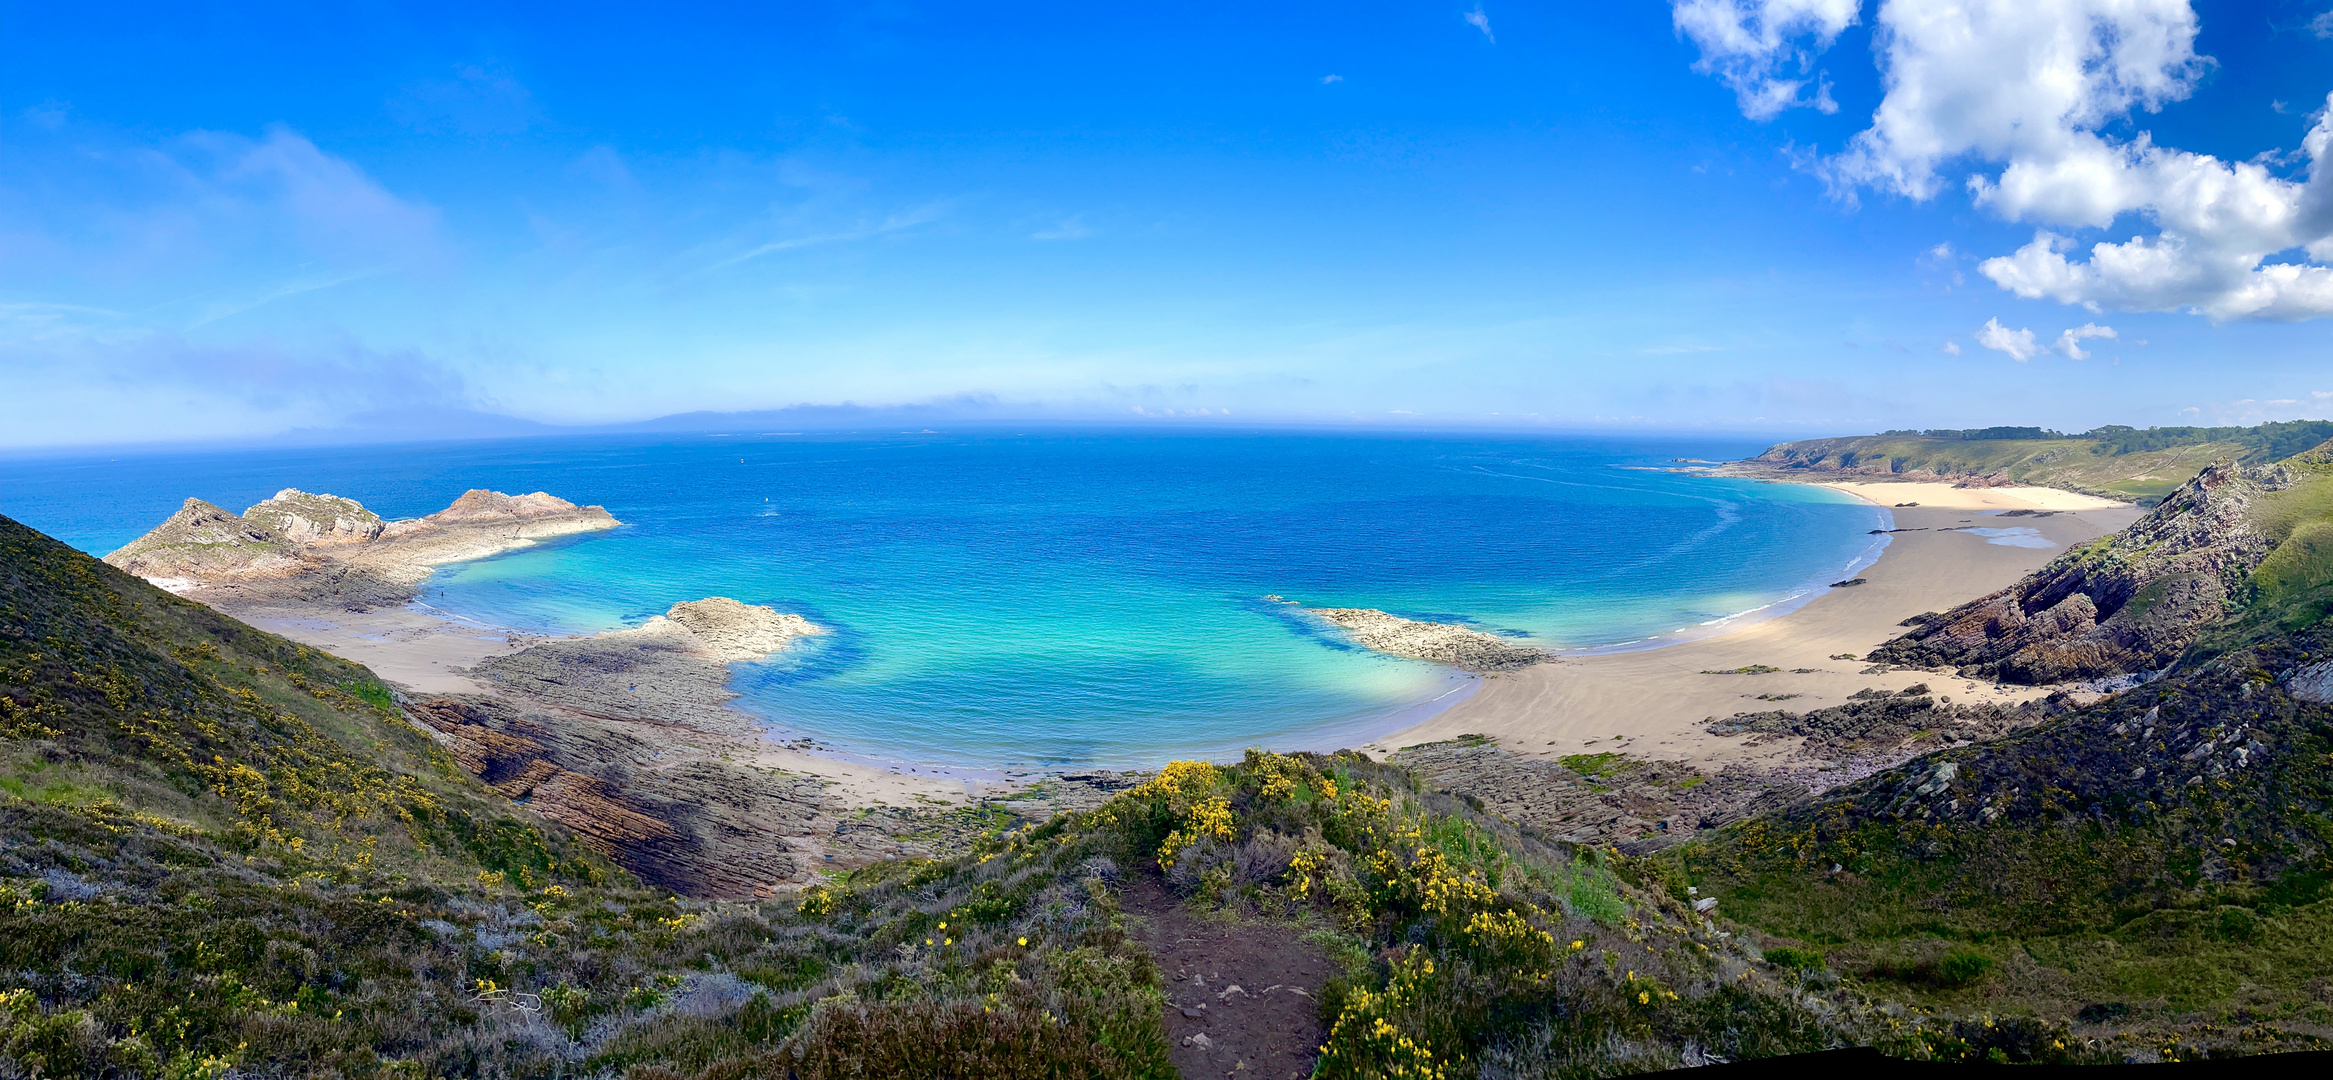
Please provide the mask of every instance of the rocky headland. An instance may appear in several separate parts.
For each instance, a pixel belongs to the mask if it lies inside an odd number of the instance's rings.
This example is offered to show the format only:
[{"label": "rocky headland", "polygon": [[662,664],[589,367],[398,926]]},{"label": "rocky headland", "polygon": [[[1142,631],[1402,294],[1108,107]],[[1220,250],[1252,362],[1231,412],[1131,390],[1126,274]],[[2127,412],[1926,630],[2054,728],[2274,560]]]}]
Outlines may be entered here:
[{"label": "rocky headland", "polygon": [[1374,609],[1312,608],[1308,612],[1346,631],[1357,645],[1393,655],[1454,666],[1470,672],[1491,673],[1515,670],[1553,659],[1543,650],[1519,646],[1500,636],[1456,625],[1407,619]]},{"label": "rocky headland", "polygon": [[197,593],[212,606],[249,607],[273,603],[326,604],[357,611],[406,603],[415,595],[414,587],[438,565],[486,557],[557,536],[614,528],[620,523],[601,506],[581,506],[542,492],[516,496],[481,489],[467,492],[446,509],[422,518],[388,522],[350,498],[285,489],[238,515],[194,497],[161,525],[104,558],[108,563],[180,594]]},{"label": "rocky headland", "polygon": [[1964,674],[2034,684],[2088,680],[2160,670],[2177,658],[2208,627],[2226,618],[2249,595],[2253,574],[2279,545],[2274,510],[2281,494],[2310,478],[2284,463],[2254,468],[2224,461],[2205,469],[2126,529],[2070,551],[2012,586],[1947,611],[1914,617],[1913,630],[1870,653],[1871,660],[1907,666],[1957,668]]}]

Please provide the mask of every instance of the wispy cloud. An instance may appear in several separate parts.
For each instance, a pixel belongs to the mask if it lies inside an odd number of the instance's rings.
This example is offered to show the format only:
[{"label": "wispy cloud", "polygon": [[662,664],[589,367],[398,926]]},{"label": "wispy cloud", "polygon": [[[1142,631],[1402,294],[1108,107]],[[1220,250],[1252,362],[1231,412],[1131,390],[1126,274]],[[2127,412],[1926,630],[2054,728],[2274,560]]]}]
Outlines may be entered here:
[{"label": "wispy cloud", "polygon": [[1462,20],[1481,31],[1489,42],[1495,43],[1496,39],[1488,17],[1482,7],[1478,4],[1473,10],[1462,15]]},{"label": "wispy cloud", "polygon": [[520,134],[542,118],[530,90],[518,82],[501,64],[454,64],[451,78],[422,80],[405,87],[386,104],[390,115],[402,124],[426,132],[449,132],[470,136]]},{"label": "wispy cloud", "polygon": [[953,200],[944,199],[932,201],[877,221],[838,231],[783,238],[766,242],[743,252],[717,261],[709,269],[722,269],[775,253],[833,244],[855,242],[897,234],[943,219],[951,208]]},{"label": "wispy cloud", "polygon": [[1323,85],[1329,85],[1344,82],[1346,78],[1340,74],[1329,74],[1322,77],[1320,81]]},{"label": "wispy cloud", "polygon": [[1095,235],[1095,231],[1084,223],[1081,214],[1074,214],[1051,226],[1032,233],[1030,239],[1040,241],[1065,241],[1085,239]]},{"label": "wispy cloud", "polygon": [[261,435],[303,427],[337,427],[356,414],[386,410],[457,410],[487,406],[460,372],[426,354],[410,350],[378,351],[347,342],[290,344],[261,339],[230,346],[199,345],[168,331],[158,331],[103,339],[86,336],[21,344],[0,337],[0,367],[10,371],[17,414],[0,434],[0,445],[55,445]]},{"label": "wispy cloud", "polygon": [[192,329],[261,307],[278,300],[305,293],[313,292],[378,275],[380,270],[362,270],[356,272],[294,279],[254,294],[231,300],[219,301],[203,305],[194,319],[186,324],[186,329]]}]

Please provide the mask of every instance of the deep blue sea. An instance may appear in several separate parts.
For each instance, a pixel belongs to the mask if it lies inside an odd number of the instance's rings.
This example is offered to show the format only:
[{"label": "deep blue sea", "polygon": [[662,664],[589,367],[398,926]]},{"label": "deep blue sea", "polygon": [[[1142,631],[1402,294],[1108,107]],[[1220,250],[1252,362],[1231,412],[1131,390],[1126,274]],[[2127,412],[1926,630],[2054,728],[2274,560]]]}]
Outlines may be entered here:
[{"label": "deep blue sea", "polygon": [[607,507],[626,526],[442,570],[427,583],[423,604],[449,613],[534,632],[589,633],[637,623],[679,601],[720,595],[800,613],[835,632],[736,674],[739,705],[791,733],[877,758],[965,766],[1154,764],[1172,755],[1233,753],[1247,745],[1328,747],[1366,741],[1444,706],[1470,683],[1436,666],[1355,650],[1268,595],[1474,625],[1564,650],[1643,644],[1804,597],[1873,558],[1884,512],[1823,489],[1659,472],[1676,458],[1738,458],[1762,447],[1724,440],[992,432],[551,438],[411,446],[28,458],[0,461],[0,511],[95,554],[111,550],[161,521],[191,494],[237,511],[287,486],[353,497],[391,519],[436,511],[469,487],[550,493]]}]

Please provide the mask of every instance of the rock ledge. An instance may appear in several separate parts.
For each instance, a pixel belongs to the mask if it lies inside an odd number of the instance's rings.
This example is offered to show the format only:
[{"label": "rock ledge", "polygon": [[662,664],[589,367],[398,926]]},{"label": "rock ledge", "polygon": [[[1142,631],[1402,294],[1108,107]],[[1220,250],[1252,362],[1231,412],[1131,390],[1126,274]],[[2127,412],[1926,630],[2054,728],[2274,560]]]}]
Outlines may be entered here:
[{"label": "rock ledge", "polygon": [[1364,647],[1393,655],[1455,666],[1471,672],[1497,672],[1515,670],[1553,659],[1543,650],[1519,646],[1499,636],[1456,625],[1411,620],[1373,609],[1315,608],[1310,613],[1350,632],[1353,640]]}]

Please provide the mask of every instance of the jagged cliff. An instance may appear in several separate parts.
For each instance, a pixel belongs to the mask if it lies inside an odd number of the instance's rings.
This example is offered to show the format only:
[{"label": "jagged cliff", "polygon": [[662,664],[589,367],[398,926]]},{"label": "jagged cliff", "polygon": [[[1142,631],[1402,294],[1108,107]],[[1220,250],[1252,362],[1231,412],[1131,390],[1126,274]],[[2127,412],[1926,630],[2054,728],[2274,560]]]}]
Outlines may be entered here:
[{"label": "jagged cliff", "polygon": [[206,598],[249,604],[282,601],[334,604],[356,610],[403,603],[434,566],[492,555],[554,536],[612,528],[620,524],[603,507],[578,505],[541,492],[516,497],[485,490],[470,490],[443,511],[420,518],[387,523],[351,498],[286,489],[237,515],[193,497],[160,526],[105,557],[107,563],[177,591],[206,590]]},{"label": "jagged cliff", "polygon": [[2278,493],[2315,478],[2282,464],[2255,469],[2224,461],[2204,470],[2126,530],[2071,550],[2010,587],[1938,615],[1922,616],[1917,628],[1872,652],[1872,660],[1922,667],[1955,666],[1967,674],[2046,684],[2163,669],[2207,629],[2240,608],[2251,593],[2251,576],[2281,541],[2274,526],[2263,519]]}]

